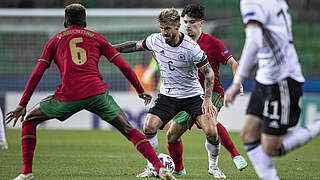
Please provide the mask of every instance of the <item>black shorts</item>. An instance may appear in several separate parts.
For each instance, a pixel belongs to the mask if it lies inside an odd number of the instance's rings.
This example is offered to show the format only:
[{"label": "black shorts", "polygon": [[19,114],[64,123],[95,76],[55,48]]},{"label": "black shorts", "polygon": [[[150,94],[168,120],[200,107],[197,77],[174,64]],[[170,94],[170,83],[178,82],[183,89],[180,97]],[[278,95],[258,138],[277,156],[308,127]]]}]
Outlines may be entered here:
[{"label": "black shorts", "polygon": [[299,105],[299,101],[302,94],[302,84],[290,78],[287,78],[275,84],[271,85],[264,85],[257,82],[255,87],[252,93],[246,113],[260,117],[263,121],[263,132],[267,134],[274,135],[284,135],[287,131],[287,129],[294,126],[298,123],[301,112],[301,109]]},{"label": "black shorts", "polygon": [[153,114],[157,116],[161,119],[163,123],[162,127],[170,121],[175,115],[181,111],[186,111],[195,121],[197,117],[198,116],[203,114],[202,109],[203,100],[201,96],[201,95],[196,96],[192,97],[179,99],[180,98],[170,97],[162,94],[158,94],[158,98],[155,101],[153,107],[149,109],[149,113]]}]

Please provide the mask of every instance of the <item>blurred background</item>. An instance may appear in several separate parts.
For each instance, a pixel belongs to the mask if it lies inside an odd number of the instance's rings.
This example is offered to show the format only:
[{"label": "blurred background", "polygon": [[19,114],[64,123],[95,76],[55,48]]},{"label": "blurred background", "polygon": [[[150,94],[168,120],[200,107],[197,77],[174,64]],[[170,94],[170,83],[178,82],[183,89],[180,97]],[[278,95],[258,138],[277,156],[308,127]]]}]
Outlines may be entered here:
[{"label": "blurred background", "polygon": [[[235,58],[239,60],[244,42],[244,28],[241,19],[238,0],[122,0],[47,0],[43,1],[31,0],[0,0],[0,105],[6,112],[17,105],[29,77],[35,66],[45,44],[51,37],[63,30],[64,7],[72,3],[82,3],[87,9],[87,19],[88,29],[92,30],[101,34],[109,40],[111,44],[116,44],[124,41],[145,39],[150,33],[159,32],[156,18],[162,8],[172,7],[177,8],[181,11],[186,4],[193,3],[201,3],[206,9],[204,32],[209,34],[221,40],[227,47]],[[307,80],[304,86],[305,97],[302,102],[304,113],[302,117],[304,123],[320,119],[320,0],[287,0],[292,15],[294,43],[298,53],[304,74]],[[120,102],[122,98],[125,105],[130,86],[126,80],[114,66],[102,58],[99,68],[105,80],[109,85],[109,89],[116,95]],[[41,81],[36,91],[40,93],[53,93],[60,83],[59,71],[53,63]],[[141,71],[148,66],[151,59],[150,53],[140,53],[135,53],[122,55],[136,71]],[[144,106],[138,114],[130,106],[135,106],[134,101],[126,110],[131,122],[135,122],[136,127],[142,127],[143,117],[146,111]],[[223,85],[226,89],[232,79],[232,75],[229,67],[221,66],[220,75]],[[148,91],[156,91],[159,75],[155,73]],[[244,87],[246,92],[250,93],[254,83],[253,78],[245,80]],[[90,115],[90,127],[100,127],[95,120],[99,118]],[[242,113],[247,98],[243,100],[244,105],[235,105],[235,109]],[[237,127],[231,128],[236,130],[241,127]],[[181,31],[184,31],[182,26]]]}]

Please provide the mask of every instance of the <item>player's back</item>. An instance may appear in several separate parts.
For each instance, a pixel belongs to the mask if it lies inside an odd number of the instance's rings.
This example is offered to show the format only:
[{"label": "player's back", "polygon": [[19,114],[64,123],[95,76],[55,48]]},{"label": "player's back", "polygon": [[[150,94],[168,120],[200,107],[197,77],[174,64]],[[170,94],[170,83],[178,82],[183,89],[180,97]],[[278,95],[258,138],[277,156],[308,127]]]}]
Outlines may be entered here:
[{"label": "player's back", "polygon": [[44,53],[41,58],[51,61],[53,58],[59,69],[61,77],[61,84],[58,88],[55,94],[55,98],[59,100],[68,102],[82,99],[94,95],[100,94],[106,92],[107,84],[103,83],[102,76],[99,72],[98,65],[101,54],[103,54],[109,59],[118,53],[108,42],[107,40],[98,34],[88,30],[78,27],[70,27],[65,31],[61,32],[49,41],[44,49]]},{"label": "player's back", "polygon": [[261,24],[263,28],[263,47],[259,51],[257,55],[259,68],[257,72],[257,79],[260,83],[267,84],[272,84],[287,77],[290,77],[300,82],[304,81],[301,71],[301,67],[299,63],[297,54],[293,44],[292,31],[292,23],[287,4],[284,0],[270,0],[266,1],[254,0],[241,0],[241,11],[244,23],[246,24],[252,20]]}]

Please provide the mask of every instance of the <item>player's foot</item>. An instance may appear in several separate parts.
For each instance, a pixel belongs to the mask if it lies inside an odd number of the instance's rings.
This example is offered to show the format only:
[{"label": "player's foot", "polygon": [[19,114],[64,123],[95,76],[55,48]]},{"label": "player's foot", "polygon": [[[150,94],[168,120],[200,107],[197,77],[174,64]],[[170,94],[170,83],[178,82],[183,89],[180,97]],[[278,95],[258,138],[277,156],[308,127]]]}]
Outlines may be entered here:
[{"label": "player's foot", "polygon": [[239,155],[240,156],[235,156],[233,159],[233,161],[238,170],[241,171],[247,167],[248,165],[246,161],[243,157]]},{"label": "player's foot", "polygon": [[21,174],[12,180],[34,180],[34,175],[33,177],[32,173],[28,173],[30,174]]},{"label": "player's foot", "polygon": [[156,177],[156,175],[149,169],[151,168],[147,168],[144,170],[145,171],[141,173],[136,176],[138,178],[143,178],[152,177]]},{"label": "player's foot", "polygon": [[0,149],[8,149],[8,146],[7,142],[4,142],[0,141]]},{"label": "player's foot", "polygon": [[217,167],[213,166],[210,166],[208,170],[209,174],[214,176],[214,178],[226,178],[225,174]]},{"label": "player's foot", "polygon": [[180,171],[179,172],[175,171],[171,174],[178,177],[182,176],[185,176],[186,174],[186,170],[184,169]]},{"label": "player's foot", "polygon": [[164,180],[176,180],[176,178],[172,175],[168,169],[162,167],[161,169],[160,167],[159,173],[159,177]]}]

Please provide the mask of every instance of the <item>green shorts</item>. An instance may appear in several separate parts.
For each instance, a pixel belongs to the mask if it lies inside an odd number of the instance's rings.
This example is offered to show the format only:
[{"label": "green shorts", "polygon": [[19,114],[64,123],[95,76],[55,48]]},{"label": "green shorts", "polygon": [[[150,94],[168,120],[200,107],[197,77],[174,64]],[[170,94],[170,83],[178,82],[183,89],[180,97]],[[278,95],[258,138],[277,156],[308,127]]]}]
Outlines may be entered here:
[{"label": "green shorts", "polygon": [[45,114],[50,118],[55,118],[61,121],[65,120],[74,114],[84,109],[98,115],[102,119],[106,121],[110,121],[116,118],[120,112],[120,108],[114,100],[109,94],[109,90],[105,93],[88,97],[77,101],[69,102],[63,102],[53,98],[53,95],[48,97],[44,99],[40,102],[40,108],[44,114]]},{"label": "green shorts", "polygon": [[[173,119],[173,121],[180,124],[185,123],[187,124],[187,128],[190,129],[192,129],[191,128],[195,122],[195,121],[187,112],[183,111],[180,111]],[[219,112],[223,105],[223,99],[221,95],[215,92],[213,92],[212,97],[212,102],[215,107],[216,107],[218,112]]]}]

